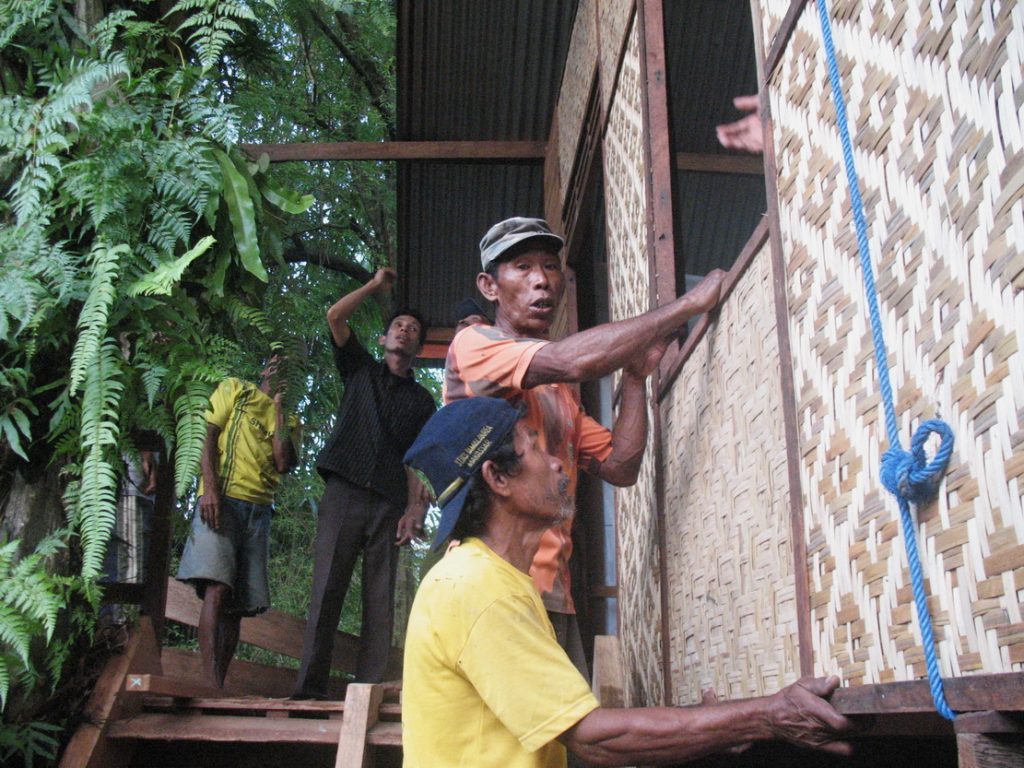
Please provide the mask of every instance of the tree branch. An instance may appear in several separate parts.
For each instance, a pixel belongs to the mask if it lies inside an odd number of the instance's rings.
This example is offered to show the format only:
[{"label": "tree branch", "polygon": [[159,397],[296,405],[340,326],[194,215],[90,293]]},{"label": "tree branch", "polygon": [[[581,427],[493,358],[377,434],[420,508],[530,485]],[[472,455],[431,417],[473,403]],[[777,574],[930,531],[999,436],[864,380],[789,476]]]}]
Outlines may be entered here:
[{"label": "tree branch", "polygon": [[358,55],[349,43],[358,38],[358,32],[350,17],[340,11],[335,13],[335,17],[347,40],[340,37],[315,10],[310,9],[311,18],[315,24],[348,62],[357,76],[369,93],[371,102],[383,119],[387,127],[388,138],[393,139],[395,135],[395,122],[391,107],[388,102],[387,79],[381,72],[375,61],[371,57]]}]

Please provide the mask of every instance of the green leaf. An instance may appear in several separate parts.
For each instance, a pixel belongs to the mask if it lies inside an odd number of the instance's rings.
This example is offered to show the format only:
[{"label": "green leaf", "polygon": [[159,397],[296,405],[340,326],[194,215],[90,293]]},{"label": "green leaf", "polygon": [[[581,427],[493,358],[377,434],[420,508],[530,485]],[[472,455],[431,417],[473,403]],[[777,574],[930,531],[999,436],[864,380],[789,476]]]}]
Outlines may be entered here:
[{"label": "green leaf", "polygon": [[264,198],[273,205],[285,212],[292,214],[301,214],[310,208],[314,202],[314,197],[309,194],[301,195],[291,190],[282,189],[269,180],[265,178],[261,190]]},{"label": "green leaf", "polygon": [[133,296],[144,295],[170,295],[175,284],[179,282],[184,271],[195,259],[202,255],[216,242],[213,236],[204,236],[198,243],[177,259],[162,264],[130,285],[127,290],[129,295]]},{"label": "green leaf", "polygon": [[214,153],[221,168],[224,186],[223,193],[233,228],[235,244],[245,269],[263,282],[267,282],[268,276],[260,258],[254,205],[248,190],[248,184],[229,157],[221,150],[215,148]]}]

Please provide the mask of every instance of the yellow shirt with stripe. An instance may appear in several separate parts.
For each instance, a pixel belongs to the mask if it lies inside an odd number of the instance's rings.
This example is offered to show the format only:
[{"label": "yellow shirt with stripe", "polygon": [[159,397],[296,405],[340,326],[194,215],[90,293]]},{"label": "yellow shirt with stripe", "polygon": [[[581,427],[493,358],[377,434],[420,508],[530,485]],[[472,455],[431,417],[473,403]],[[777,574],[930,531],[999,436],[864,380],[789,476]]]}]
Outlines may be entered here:
[{"label": "yellow shirt with stripe", "polygon": [[[206,421],[220,428],[218,441],[220,490],[222,495],[241,500],[261,504],[272,504],[280,476],[275,467],[273,455],[273,438],[276,431],[276,414],[273,400],[252,383],[229,377],[221,382],[211,397],[210,408],[206,413]],[[290,435],[294,445],[297,419],[292,415],[288,420]],[[203,483],[200,479],[199,494],[203,493]]]},{"label": "yellow shirt with stripe", "polygon": [[480,540],[470,537],[431,568],[416,594],[407,629],[403,676],[403,744],[405,768],[439,768],[474,765],[507,768],[563,768],[566,764],[566,750],[556,738],[600,705],[588,685],[558,643],[542,602],[529,576],[494,553]]}]

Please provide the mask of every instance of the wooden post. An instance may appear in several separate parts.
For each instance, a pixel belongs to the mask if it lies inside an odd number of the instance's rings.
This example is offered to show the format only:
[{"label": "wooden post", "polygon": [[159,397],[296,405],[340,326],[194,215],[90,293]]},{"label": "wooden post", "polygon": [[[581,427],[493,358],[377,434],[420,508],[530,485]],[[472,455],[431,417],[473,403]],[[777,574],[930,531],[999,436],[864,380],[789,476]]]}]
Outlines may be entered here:
[{"label": "wooden post", "polygon": [[369,768],[372,764],[372,756],[367,747],[367,733],[378,721],[380,707],[384,693],[384,687],[380,685],[353,683],[348,686],[345,701],[345,706],[338,746],[335,768]]},{"label": "wooden post", "polygon": [[171,540],[172,516],[175,504],[173,454],[165,450],[157,469],[157,484],[148,556],[148,560],[145,564],[145,588],[142,606],[142,612],[151,618],[157,641],[162,641],[166,610],[167,584],[169,573],[171,554]]},{"label": "wooden post", "polygon": [[1024,736],[1017,734],[984,734],[969,733],[957,735],[958,764],[960,768],[1016,768],[1024,764]]},{"label": "wooden post", "polygon": [[84,713],[83,721],[68,744],[60,760],[60,768],[120,768],[131,763],[133,746],[124,742],[114,742],[106,737],[109,724],[120,717],[133,714],[138,705],[137,698],[125,697],[124,682],[130,672],[161,673],[159,650],[152,624],[147,617],[142,617],[131,637],[123,654],[111,658],[107,663],[94,689]]},{"label": "wooden post", "polygon": [[594,654],[592,690],[600,702],[602,707],[613,708],[621,708],[625,706],[624,682],[620,651],[619,638],[615,636],[605,635],[599,635],[594,637]]}]

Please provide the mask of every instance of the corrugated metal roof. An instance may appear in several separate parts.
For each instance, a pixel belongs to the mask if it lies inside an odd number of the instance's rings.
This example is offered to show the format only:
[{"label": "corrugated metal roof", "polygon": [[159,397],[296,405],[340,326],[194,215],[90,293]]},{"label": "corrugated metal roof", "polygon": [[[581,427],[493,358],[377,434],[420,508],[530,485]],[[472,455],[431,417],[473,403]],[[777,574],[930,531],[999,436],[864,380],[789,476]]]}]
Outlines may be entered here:
[{"label": "corrugated metal roof", "polygon": [[[398,0],[398,139],[466,141],[511,140],[547,140],[577,5],[572,0]],[[477,243],[489,224],[511,215],[543,215],[543,169],[540,163],[405,162],[398,168],[399,299],[422,310],[434,326],[451,326],[451,309],[463,297],[475,294],[475,277],[479,267]],[[745,0],[665,0],[666,40],[673,152],[722,154],[713,127],[740,117],[731,104],[732,96],[756,91],[755,55],[749,5]],[[700,274],[715,266],[729,266],[765,209],[763,181],[760,177],[678,171],[675,178],[678,254],[686,259],[686,272]]]},{"label": "corrugated metal roof", "polygon": [[[405,140],[493,141],[498,140],[546,140],[567,52],[576,0],[400,0],[398,7],[398,139]],[[400,164],[398,175],[399,268],[403,301],[422,310],[433,325],[450,326],[453,306],[465,296],[477,296],[474,279],[479,269],[478,241],[492,223],[512,215],[543,216],[543,167],[539,160],[532,163],[412,162]]]}]

